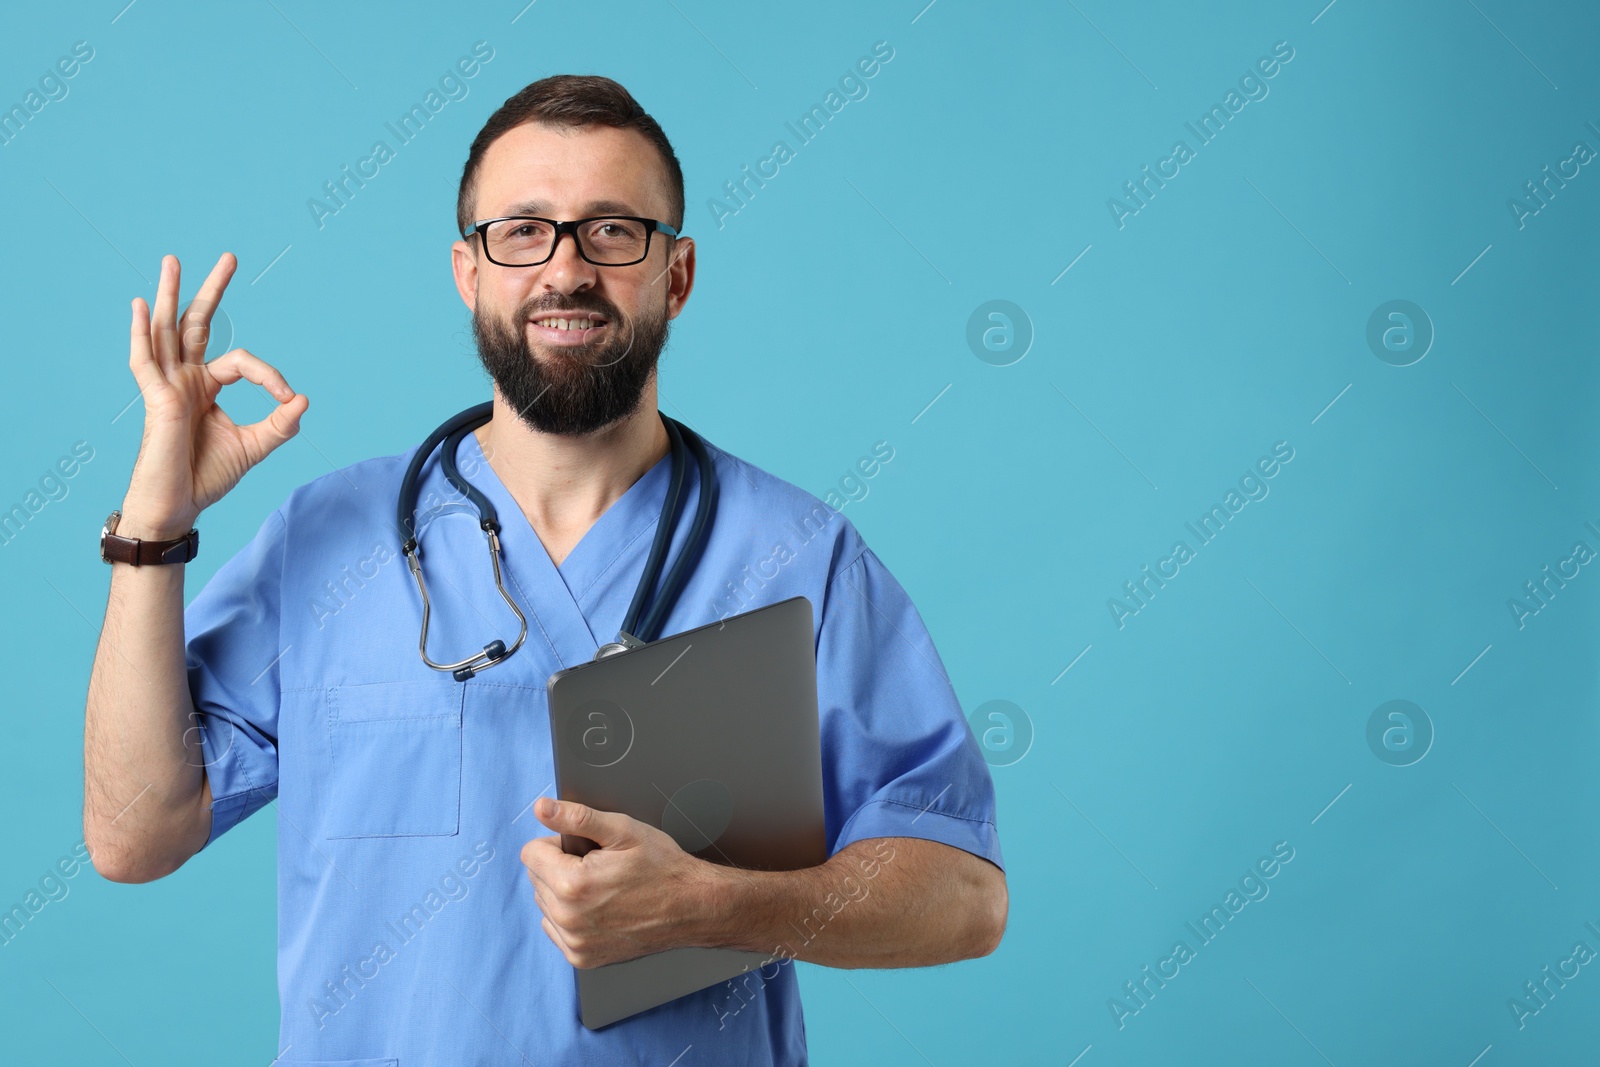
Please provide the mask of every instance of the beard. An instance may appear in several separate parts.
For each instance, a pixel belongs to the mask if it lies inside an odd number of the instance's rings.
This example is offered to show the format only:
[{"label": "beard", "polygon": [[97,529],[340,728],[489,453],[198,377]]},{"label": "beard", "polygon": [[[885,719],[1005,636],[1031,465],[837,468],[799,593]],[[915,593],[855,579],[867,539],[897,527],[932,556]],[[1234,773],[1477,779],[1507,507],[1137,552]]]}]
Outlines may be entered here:
[{"label": "beard", "polygon": [[[538,298],[519,308],[513,319],[515,329],[492,314],[473,313],[473,330],[479,358],[503,398],[525,424],[540,432],[568,436],[583,436],[635,413],[646,385],[655,375],[658,359],[667,339],[670,323],[664,305],[658,313],[628,320],[598,297],[581,296],[557,303]],[[550,311],[593,312],[605,319],[604,340],[576,346],[547,346],[543,356],[536,356],[530,348],[528,325],[534,315]]]}]

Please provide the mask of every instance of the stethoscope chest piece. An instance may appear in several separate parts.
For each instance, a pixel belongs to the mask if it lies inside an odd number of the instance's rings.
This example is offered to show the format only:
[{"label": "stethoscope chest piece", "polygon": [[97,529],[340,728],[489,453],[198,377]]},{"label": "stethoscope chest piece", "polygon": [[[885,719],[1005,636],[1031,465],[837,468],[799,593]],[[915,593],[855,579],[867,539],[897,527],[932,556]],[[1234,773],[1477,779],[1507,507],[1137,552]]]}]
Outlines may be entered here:
[{"label": "stethoscope chest piece", "polygon": [[645,643],[625,631],[619,633],[619,640],[601,645],[594,656],[595,661],[619,653],[627,651],[633,648],[644,647]]}]

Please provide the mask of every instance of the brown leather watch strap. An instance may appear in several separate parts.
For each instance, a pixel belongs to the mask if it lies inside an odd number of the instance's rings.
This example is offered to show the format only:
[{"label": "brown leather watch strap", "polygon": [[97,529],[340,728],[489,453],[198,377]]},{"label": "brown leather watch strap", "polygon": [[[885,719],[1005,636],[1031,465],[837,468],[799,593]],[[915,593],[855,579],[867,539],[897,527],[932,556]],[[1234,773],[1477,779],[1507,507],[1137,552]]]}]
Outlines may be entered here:
[{"label": "brown leather watch strap", "polygon": [[195,559],[198,549],[198,528],[192,528],[181,538],[156,541],[118,536],[113,532],[121,516],[119,509],[109,516],[102,531],[100,550],[102,560],[107,563],[126,563],[134,566],[185,563]]}]

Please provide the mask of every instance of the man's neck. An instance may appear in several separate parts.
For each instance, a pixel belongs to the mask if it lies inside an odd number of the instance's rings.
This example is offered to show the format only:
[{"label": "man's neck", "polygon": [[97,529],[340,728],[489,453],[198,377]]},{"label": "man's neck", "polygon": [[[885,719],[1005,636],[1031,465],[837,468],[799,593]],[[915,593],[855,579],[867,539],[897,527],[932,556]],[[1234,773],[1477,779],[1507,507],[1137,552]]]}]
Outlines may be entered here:
[{"label": "man's neck", "polygon": [[475,431],[481,450],[558,567],[600,516],[669,451],[670,442],[657,410],[655,382],[648,383],[636,413],[589,435],[573,437],[538,432],[522,422],[496,389],[492,420]]}]

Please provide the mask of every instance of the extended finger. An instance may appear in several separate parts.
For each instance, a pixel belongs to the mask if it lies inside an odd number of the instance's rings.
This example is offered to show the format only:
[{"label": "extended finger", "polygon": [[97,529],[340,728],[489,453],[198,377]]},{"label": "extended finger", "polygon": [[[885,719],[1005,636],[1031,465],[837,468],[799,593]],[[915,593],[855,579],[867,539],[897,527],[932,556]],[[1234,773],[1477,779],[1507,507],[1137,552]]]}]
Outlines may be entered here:
[{"label": "extended finger", "polygon": [[180,265],[175,256],[167,255],[162,258],[156,299],[151,320],[155,357],[158,365],[166,375],[180,362],[179,344],[176,325],[176,308],[180,275]]},{"label": "extended finger", "polygon": [[130,350],[129,365],[142,394],[147,394],[147,390],[165,382],[164,376],[156,363],[152,348],[150,329],[149,309],[142,298],[135,298],[132,302],[132,319],[130,331]]},{"label": "extended finger", "polygon": [[203,363],[210,336],[210,324],[224,292],[237,266],[237,258],[225,252],[219,259],[199,291],[186,309],[182,317],[181,346],[181,358],[184,362]]}]

